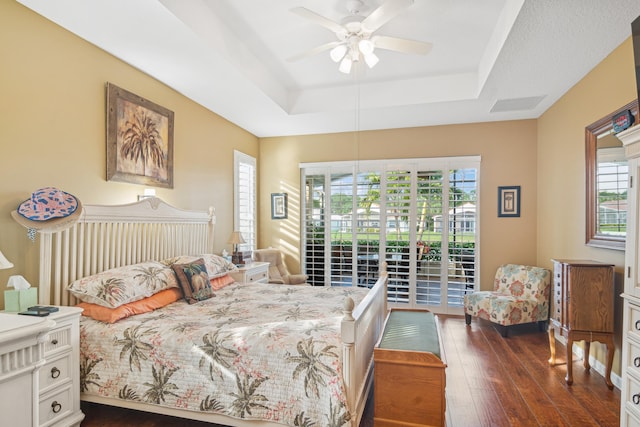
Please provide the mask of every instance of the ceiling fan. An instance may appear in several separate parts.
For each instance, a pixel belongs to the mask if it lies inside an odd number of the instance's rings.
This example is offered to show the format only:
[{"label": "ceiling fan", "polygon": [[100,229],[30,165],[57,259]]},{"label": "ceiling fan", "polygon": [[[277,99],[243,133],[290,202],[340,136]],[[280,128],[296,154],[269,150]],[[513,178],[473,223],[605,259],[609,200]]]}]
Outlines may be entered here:
[{"label": "ceiling fan", "polygon": [[360,13],[366,6],[362,0],[347,0],[347,9],[350,14],[339,23],[335,22],[304,7],[296,7],[290,11],[334,32],[338,40],[324,44],[298,55],[292,56],[289,60],[294,61],[329,50],[331,59],[335,62],[340,62],[339,70],[346,74],[350,74],[353,63],[363,59],[370,69],[378,63],[379,59],[374,52],[376,48],[411,54],[426,54],[433,48],[431,43],[373,34],[381,27],[414,3],[414,0],[388,0],[365,17]]}]

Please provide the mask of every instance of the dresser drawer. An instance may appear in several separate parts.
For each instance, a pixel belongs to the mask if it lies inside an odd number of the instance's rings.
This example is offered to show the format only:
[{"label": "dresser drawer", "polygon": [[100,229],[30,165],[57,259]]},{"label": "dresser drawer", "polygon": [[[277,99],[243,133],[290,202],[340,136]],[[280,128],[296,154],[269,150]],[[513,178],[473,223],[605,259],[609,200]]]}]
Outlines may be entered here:
[{"label": "dresser drawer", "polygon": [[246,280],[248,283],[264,281],[268,281],[268,270],[264,269],[266,270],[259,271],[255,271],[247,272],[246,276]]},{"label": "dresser drawer", "polygon": [[70,414],[73,410],[73,402],[72,383],[68,383],[67,385],[61,388],[52,390],[54,391],[41,396],[39,404],[39,415],[40,427],[45,427],[54,423]]},{"label": "dresser drawer", "polygon": [[64,325],[64,326],[57,328],[53,330],[48,334],[48,338],[44,345],[45,359],[49,356],[58,352],[71,349],[71,325]]},{"label": "dresser drawer", "polygon": [[556,282],[556,285],[554,286],[552,298],[552,318],[562,324],[562,288],[561,284]]},{"label": "dresser drawer", "polygon": [[621,420],[620,426],[623,427],[636,427],[640,426],[640,419],[635,413],[630,410],[625,410],[623,417]]},{"label": "dresser drawer", "polygon": [[72,356],[70,352],[54,359],[46,359],[47,363],[39,370],[39,381],[41,393],[46,392],[51,388],[68,380],[71,376],[71,362]]},{"label": "dresser drawer", "polygon": [[636,339],[640,340],[640,307],[630,304],[629,305],[629,314],[628,318],[630,323],[624,326],[627,333],[632,335],[636,337]]}]

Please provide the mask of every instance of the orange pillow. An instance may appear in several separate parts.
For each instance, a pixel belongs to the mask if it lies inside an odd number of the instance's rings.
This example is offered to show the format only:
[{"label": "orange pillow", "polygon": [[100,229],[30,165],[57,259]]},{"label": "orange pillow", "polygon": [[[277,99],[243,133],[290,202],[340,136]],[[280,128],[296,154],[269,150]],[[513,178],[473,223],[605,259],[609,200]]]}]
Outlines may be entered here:
[{"label": "orange pillow", "polygon": [[233,278],[228,274],[225,274],[225,275],[211,279],[210,278],[210,283],[213,290],[218,290],[223,288],[235,282]]},{"label": "orange pillow", "polygon": [[148,297],[129,303],[127,303],[115,308],[109,308],[96,304],[83,302],[76,305],[84,309],[82,315],[86,316],[105,323],[114,323],[127,317],[152,311],[165,306],[182,298],[182,291],[178,288],[168,288]]}]

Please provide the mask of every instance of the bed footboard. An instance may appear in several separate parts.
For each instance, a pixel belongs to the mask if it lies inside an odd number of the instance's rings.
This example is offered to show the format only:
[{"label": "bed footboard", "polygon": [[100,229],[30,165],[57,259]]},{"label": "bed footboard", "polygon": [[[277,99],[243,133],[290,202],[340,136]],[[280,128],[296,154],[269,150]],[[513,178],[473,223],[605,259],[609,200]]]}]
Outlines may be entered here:
[{"label": "bed footboard", "polygon": [[381,265],[379,278],[367,296],[355,309],[352,298],[347,298],[344,305],[344,316],[341,326],[341,332],[343,344],[343,375],[347,391],[347,397],[349,406],[353,411],[351,422],[351,426],[358,426],[362,417],[373,378],[373,350],[382,330],[387,313],[387,282],[388,276],[385,262]]}]

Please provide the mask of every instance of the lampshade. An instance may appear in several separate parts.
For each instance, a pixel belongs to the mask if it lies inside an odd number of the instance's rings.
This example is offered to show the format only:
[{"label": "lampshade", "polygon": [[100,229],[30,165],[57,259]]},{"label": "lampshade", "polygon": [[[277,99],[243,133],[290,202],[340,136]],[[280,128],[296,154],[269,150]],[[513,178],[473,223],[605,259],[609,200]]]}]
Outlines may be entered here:
[{"label": "lampshade", "polygon": [[352,65],[352,61],[349,57],[349,54],[342,59],[342,60],[339,67],[339,71],[345,74],[349,74],[351,70]]},{"label": "lampshade", "polygon": [[345,55],[347,52],[347,46],[343,44],[337,46],[330,51],[330,55],[331,59],[335,62],[339,62]]},{"label": "lampshade", "polygon": [[363,54],[366,64],[367,64],[369,68],[373,68],[379,61],[379,58],[373,53]]},{"label": "lampshade", "polygon": [[3,255],[1,251],[0,252],[0,269],[5,269],[12,268],[14,265]]},{"label": "lampshade", "polygon": [[234,244],[240,244],[245,243],[245,241],[239,231],[235,231],[233,232],[232,232],[229,238],[228,243]]},{"label": "lampshade", "polygon": [[370,40],[364,39],[359,41],[358,46],[359,49],[361,53],[365,56],[373,53],[374,49],[374,45]]}]

